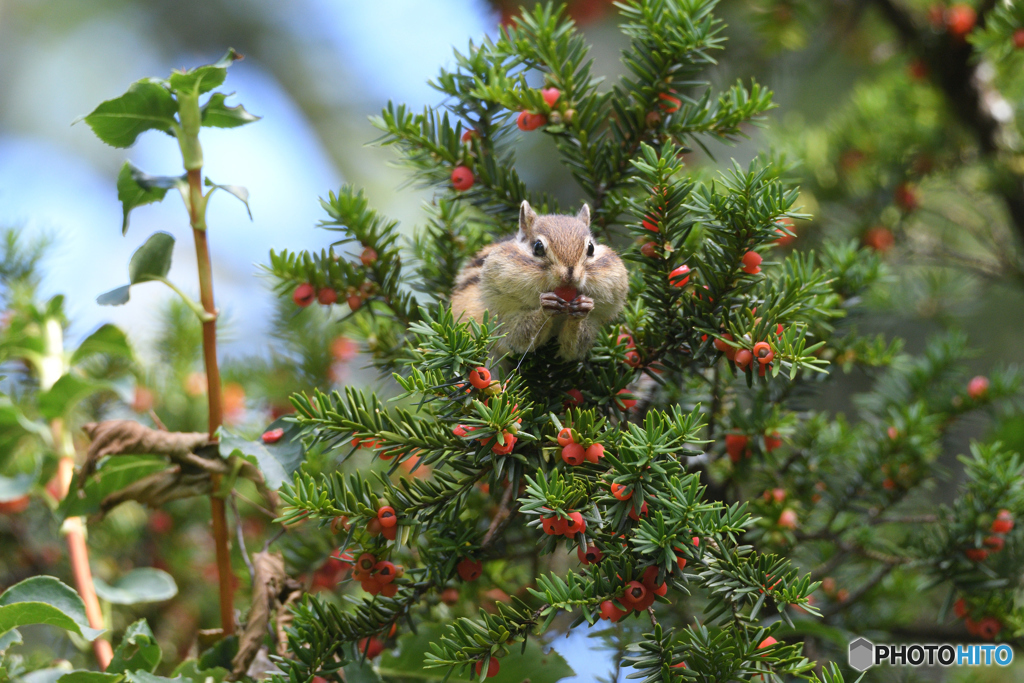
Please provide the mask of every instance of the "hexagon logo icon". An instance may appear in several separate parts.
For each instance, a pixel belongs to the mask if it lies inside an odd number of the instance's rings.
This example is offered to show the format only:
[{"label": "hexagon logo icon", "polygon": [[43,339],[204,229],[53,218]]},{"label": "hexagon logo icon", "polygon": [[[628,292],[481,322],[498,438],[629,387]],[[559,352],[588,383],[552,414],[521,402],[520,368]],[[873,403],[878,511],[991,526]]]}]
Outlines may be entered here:
[{"label": "hexagon logo icon", "polygon": [[849,665],[856,670],[862,672],[869,668],[873,665],[874,653],[874,644],[863,638],[858,638],[849,644],[849,651],[848,655]]}]

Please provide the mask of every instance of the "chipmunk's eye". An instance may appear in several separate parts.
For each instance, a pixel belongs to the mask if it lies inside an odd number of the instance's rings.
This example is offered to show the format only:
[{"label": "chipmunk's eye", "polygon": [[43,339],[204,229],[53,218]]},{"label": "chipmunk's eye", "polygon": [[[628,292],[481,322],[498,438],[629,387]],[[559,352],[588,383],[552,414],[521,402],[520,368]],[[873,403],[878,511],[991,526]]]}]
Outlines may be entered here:
[{"label": "chipmunk's eye", "polygon": [[593,242],[589,242],[588,244],[587,250],[587,254],[588,258],[593,256],[595,251],[595,247]]},{"label": "chipmunk's eye", "polygon": [[544,257],[546,252],[543,242],[541,240],[537,240],[533,246],[533,255],[537,257]]}]

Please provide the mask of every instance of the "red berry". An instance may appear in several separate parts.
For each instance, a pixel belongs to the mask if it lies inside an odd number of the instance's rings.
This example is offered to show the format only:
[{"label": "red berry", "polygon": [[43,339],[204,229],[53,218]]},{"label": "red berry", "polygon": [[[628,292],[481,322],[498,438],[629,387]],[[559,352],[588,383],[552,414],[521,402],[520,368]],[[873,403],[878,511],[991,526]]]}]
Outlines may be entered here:
[{"label": "red berry", "polygon": [[544,532],[548,535],[556,535],[556,523],[559,519],[556,517],[546,517],[541,519],[541,525]]},{"label": "red berry", "polygon": [[919,199],[916,189],[911,185],[905,182],[898,184],[894,191],[894,200],[901,209],[907,212],[915,210],[919,205]]},{"label": "red berry", "polygon": [[1010,532],[1014,526],[1014,521],[1012,515],[1008,510],[1002,509],[998,513],[996,518],[991,525],[991,531],[1003,534]]},{"label": "red berry", "polygon": [[648,506],[646,502],[644,502],[641,507],[639,515],[638,515],[634,506],[630,506],[628,516],[635,521],[639,521],[639,516],[648,516]]},{"label": "red berry", "polygon": [[371,266],[378,258],[377,252],[373,248],[366,246],[360,254],[360,260],[363,265],[367,267]]},{"label": "red berry", "polygon": [[761,341],[755,344],[753,348],[753,353],[760,364],[764,365],[770,363],[773,359],[775,354],[770,345],[766,342]]},{"label": "red berry", "polygon": [[978,629],[978,623],[969,617],[964,620],[965,627],[969,634],[976,636],[980,635],[979,634]]},{"label": "red berry", "polygon": [[346,301],[350,309],[354,312],[360,308],[362,304],[362,298],[358,295],[354,294],[347,297]]},{"label": "red berry", "polygon": [[459,599],[459,592],[457,588],[450,587],[443,590],[440,595],[441,601],[450,606],[458,603]]},{"label": "red berry", "polygon": [[292,297],[295,304],[301,307],[307,307],[312,303],[316,295],[314,288],[310,283],[303,283],[296,287],[293,293]]},{"label": "red berry", "polygon": [[1014,31],[1012,38],[1013,43],[1016,49],[1024,49],[1024,28],[1019,28]]},{"label": "red berry", "polygon": [[797,528],[797,515],[795,511],[791,509],[785,509],[780,515],[778,519],[778,526],[782,528],[791,530]]},{"label": "red berry", "polygon": [[993,617],[985,617],[977,623],[977,635],[987,640],[994,640],[998,635],[1001,630],[1001,623]]},{"label": "red berry", "polygon": [[657,224],[657,219],[647,214],[642,221],[642,227],[649,231],[657,233],[660,232],[659,226]]},{"label": "red berry", "polygon": [[675,287],[683,287],[688,283],[690,268],[685,264],[673,270],[669,275],[669,283]]},{"label": "red berry", "polygon": [[643,244],[640,249],[641,254],[645,257],[650,258],[656,258],[658,255],[658,246],[656,242],[651,241]]},{"label": "red berry", "polygon": [[884,253],[893,247],[895,243],[895,239],[892,233],[888,228],[879,225],[871,228],[866,231],[862,239],[864,245],[880,253]]},{"label": "red berry", "polygon": [[569,286],[562,287],[559,287],[552,290],[555,295],[567,302],[572,302],[577,298],[578,292],[576,288]]},{"label": "red berry", "polygon": [[620,333],[617,337],[616,341],[617,345],[622,346],[624,345],[627,349],[631,349],[635,347],[635,343],[633,338],[630,334],[626,333]]},{"label": "red berry", "polygon": [[975,400],[979,400],[987,394],[990,382],[985,376],[976,376],[970,380],[967,391],[970,398]]},{"label": "red berry", "polygon": [[591,545],[584,548],[582,545],[578,547],[577,555],[581,563],[585,565],[590,565],[601,561],[603,554],[595,545]]},{"label": "red berry", "polygon": [[604,448],[602,444],[598,443],[595,443],[586,449],[585,454],[585,459],[589,462],[597,464],[604,455]]},{"label": "red berry", "polygon": [[574,442],[571,429],[567,427],[561,429],[558,434],[557,439],[559,445],[565,447]]},{"label": "red berry", "polygon": [[575,388],[567,391],[566,393],[568,397],[563,403],[566,409],[583,405],[584,401],[584,396],[580,390]]},{"label": "red berry", "polygon": [[647,589],[640,581],[632,581],[625,585],[625,590],[623,596],[623,600],[627,606],[633,606],[643,601],[647,596]]},{"label": "red berry", "polygon": [[601,603],[600,608],[601,619],[616,622],[623,618],[627,613],[626,611],[618,608],[612,600],[606,600]]},{"label": "red berry", "polygon": [[778,433],[764,434],[765,451],[769,453],[778,448],[782,445],[782,440]]},{"label": "red berry", "polygon": [[585,532],[587,524],[585,520],[580,512],[571,512],[565,520],[565,530],[562,532],[564,536],[572,537],[581,532]]},{"label": "red berry", "polygon": [[491,373],[485,367],[479,367],[469,372],[469,380],[473,387],[481,390],[489,386],[491,381]]},{"label": "red berry", "polygon": [[[498,675],[500,669],[500,665],[497,658],[491,656],[488,661],[486,675],[485,673],[486,678],[491,678]],[[477,677],[479,677],[483,668],[484,660],[478,660],[475,665],[475,672]]]},{"label": "red berry", "polygon": [[743,255],[741,260],[743,264],[742,270],[748,274],[756,274],[760,272],[760,265],[763,259],[756,251],[748,251]]},{"label": "red berry", "polygon": [[585,451],[582,445],[575,443],[571,443],[563,447],[561,455],[563,461],[572,466],[581,465],[585,458]]},{"label": "red berry", "polygon": [[396,566],[389,561],[379,561],[374,568],[374,579],[377,583],[382,585],[390,583],[395,579],[397,572]]},{"label": "red berry", "polygon": [[482,562],[473,560],[469,558],[463,558],[457,565],[457,572],[464,581],[472,581],[478,578],[482,573]]},{"label": "red berry", "polygon": [[626,388],[618,391],[615,400],[621,410],[629,410],[636,406],[637,400],[633,398],[626,398],[622,395],[631,396],[632,394]]},{"label": "red berry", "polygon": [[1001,551],[1005,545],[1005,539],[1000,535],[992,535],[984,539],[984,544],[990,548],[993,553]]},{"label": "red berry", "polygon": [[560,536],[565,535],[568,525],[568,519],[555,515],[552,519],[553,519],[553,525],[554,535],[558,535]]},{"label": "red berry", "polygon": [[640,366],[641,362],[641,358],[639,354],[635,351],[631,350],[626,353],[624,357],[624,363],[629,366],[635,368]]},{"label": "red berry", "polygon": [[469,189],[473,186],[475,179],[473,172],[468,166],[461,165],[454,168],[451,175],[451,183],[454,189],[458,191],[464,191]]},{"label": "red berry", "polygon": [[621,484],[615,483],[611,483],[611,494],[618,500],[623,501],[630,499],[632,495],[632,490]]},{"label": "red berry", "polygon": [[383,506],[377,510],[377,518],[380,522],[382,527],[386,528],[395,526],[397,523],[397,516],[393,507],[389,506]]},{"label": "red berry", "polygon": [[753,356],[752,352],[746,349],[738,350],[734,358],[734,361],[737,367],[742,370],[749,368],[753,360]]},{"label": "red berry", "polygon": [[962,597],[955,602],[953,607],[954,613],[957,618],[961,619],[965,617],[968,613],[968,609],[965,601]]},{"label": "red berry", "polygon": [[745,453],[748,445],[749,439],[747,436],[739,434],[726,434],[725,441],[726,450],[733,462],[738,462]]},{"label": "red berry", "polygon": [[758,645],[758,649],[763,649],[771,646],[777,644],[778,641],[773,637],[769,636],[769,637],[765,639]]},{"label": "red berry", "polygon": [[894,441],[899,438],[899,433],[898,429],[894,426],[889,426],[887,429],[887,435],[889,439]]},{"label": "red berry", "polygon": [[951,7],[946,11],[945,20],[948,32],[956,38],[962,39],[972,30],[975,24],[977,16],[974,8],[969,5],[963,4],[959,4]]},{"label": "red berry", "polygon": [[734,340],[732,334],[724,333],[721,338],[716,338],[713,342],[713,346],[720,352],[728,354],[731,349],[734,354],[737,349],[726,342]]},{"label": "red berry", "polygon": [[970,548],[965,550],[965,554],[970,561],[981,562],[986,560],[988,556],[988,550],[981,548]]},{"label": "red berry", "polygon": [[467,144],[475,137],[477,136],[477,131],[474,129],[468,129],[463,132],[460,139],[462,143]]},{"label": "red berry", "polygon": [[546,88],[541,91],[542,97],[549,107],[553,107],[559,98],[560,96],[560,90],[552,87],[553,88]]},{"label": "red berry", "polygon": [[658,98],[663,101],[658,104],[665,112],[672,113],[678,111],[681,105],[681,99],[665,93],[659,93]]},{"label": "red berry", "polygon": [[519,115],[517,122],[518,127],[524,131],[531,131],[542,126],[546,123],[546,119],[545,115],[532,113],[523,110]]},{"label": "red berry", "polygon": [[359,653],[365,653],[367,659],[372,659],[379,655],[384,649],[384,643],[376,637],[371,637],[367,638],[363,638],[358,641]]},{"label": "red berry", "polygon": [[284,436],[284,430],[281,428],[275,428],[277,429],[269,430],[263,433],[262,438],[263,443],[268,444],[272,444],[277,442]]},{"label": "red berry", "polygon": [[505,443],[504,447],[496,442],[492,446],[492,452],[498,455],[507,455],[511,453],[517,441],[517,437],[514,436],[507,432],[503,432],[503,439]]}]

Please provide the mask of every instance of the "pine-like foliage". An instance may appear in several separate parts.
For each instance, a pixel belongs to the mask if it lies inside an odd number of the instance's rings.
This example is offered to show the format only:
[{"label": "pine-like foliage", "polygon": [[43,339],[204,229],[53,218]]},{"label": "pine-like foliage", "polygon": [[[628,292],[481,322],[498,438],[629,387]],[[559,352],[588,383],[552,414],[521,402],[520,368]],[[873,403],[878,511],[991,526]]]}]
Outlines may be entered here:
[{"label": "pine-like foliage", "polygon": [[[337,532],[340,557],[405,566],[387,591],[342,602],[307,595],[289,628],[290,654],[278,663],[293,683],[331,675],[401,629],[438,619],[437,597],[463,579],[523,590],[488,610],[450,620],[424,654],[423,665],[483,679],[489,657],[504,657],[558,622],[569,628],[632,615],[647,626],[623,661],[640,680],[775,680],[796,676],[819,680],[801,646],[820,614],[848,628],[892,629],[901,619],[846,608],[881,598],[906,601],[908,592],[892,578],[922,576],[971,596],[975,617],[992,616],[1016,638],[1020,622],[1010,600],[1013,566],[1024,550],[1012,531],[995,563],[978,558],[997,510],[1024,515],[1019,459],[995,446],[979,447],[968,464],[966,491],[953,507],[910,527],[897,523],[926,504],[943,435],[961,414],[1019,394],[1020,380],[1012,371],[995,377],[983,392],[965,392],[959,362],[966,352],[961,338],[941,338],[920,361],[901,356],[899,344],[859,336],[847,319],[884,273],[877,257],[845,242],[826,245],[819,253],[787,253],[778,243],[800,216],[796,192],[781,161],[764,156],[703,183],[685,166],[688,147],[708,139],[733,139],[772,107],[771,94],[756,84],[717,91],[700,79],[723,40],[710,0],[634,0],[621,6],[626,75],[606,87],[592,73],[585,40],[559,12],[541,5],[490,40],[471,45],[434,83],[447,102],[418,114],[390,103],[375,122],[418,184],[437,191],[425,227],[404,245],[394,223],[371,210],[361,192],[345,187],[325,200],[325,227],[341,237],[320,254],[272,252],[269,267],[283,295],[308,282],[348,303],[344,324],[399,387],[388,399],[366,390],[303,393],[292,398],[306,446],[345,458],[362,449],[383,463],[369,472],[300,473],[282,492],[286,524],[309,518]],[[560,210],[552,196],[529,189],[514,169],[516,145],[528,134],[547,136],[592,209],[594,234],[619,249],[631,272],[630,301],[620,321],[606,327],[584,362],[560,362],[549,347],[523,357],[495,359],[492,343],[502,334],[501,321],[456,321],[446,305],[458,269],[481,245],[513,231],[522,200],[550,213]],[[810,409],[819,388],[840,367],[884,373],[853,423]],[[581,446],[603,445],[605,455],[572,467],[563,460],[557,435],[566,427]],[[640,584],[658,595],[649,607],[634,611],[624,592]],[[583,530],[565,537],[544,531],[577,513]],[[494,383],[477,389],[467,381],[474,368],[490,367]],[[457,192],[450,177],[460,165],[472,172],[473,186]],[[396,477],[402,463],[431,468],[429,478]],[[391,506],[399,522],[392,533],[378,523],[379,508]],[[543,123],[535,133],[516,130],[521,113]],[[828,604],[813,606],[822,578]],[[566,551],[586,561],[564,570]],[[843,677],[834,666],[823,680],[838,683]],[[541,88],[558,89],[553,105]]]}]

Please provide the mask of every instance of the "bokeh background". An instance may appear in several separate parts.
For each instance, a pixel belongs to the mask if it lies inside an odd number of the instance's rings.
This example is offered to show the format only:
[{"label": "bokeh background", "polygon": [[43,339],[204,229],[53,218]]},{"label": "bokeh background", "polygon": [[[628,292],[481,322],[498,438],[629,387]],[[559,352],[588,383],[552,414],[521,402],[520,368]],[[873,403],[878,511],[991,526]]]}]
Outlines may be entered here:
[{"label": "bokeh background", "polygon": [[[418,109],[441,100],[428,83],[442,65],[453,65],[452,50],[494,34],[515,8],[481,0],[288,0],[144,0],[0,0],[0,226],[15,226],[26,236],[49,235],[54,244],[46,264],[42,294],[65,294],[72,338],[82,338],[102,323],[113,322],[127,330],[144,356],[153,345],[157,319],[171,293],[157,284],[133,288],[131,305],[113,308],[96,305],[95,296],[126,283],[128,258],[153,231],[164,230],[179,239],[171,278],[196,292],[194,253],[177,197],[135,210],[127,237],[120,235],[121,211],[114,180],[125,158],[154,175],[180,174],[178,147],[173,139],[150,132],[130,151],[106,148],[78,118],[137,79],[213,61],[232,46],[246,57],[230,70],[227,87],[261,122],[236,130],[203,129],[206,172],[214,181],[248,187],[252,220],[243,206],[222,193],[208,213],[218,304],[226,314],[222,355],[239,357],[263,354],[277,299],[259,273],[270,249],[323,248],[331,238],[314,228],[323,215],[317,199],[345,182],[364,188],[372,205],[410,230],[423,220],[420,206],[430,195],[406,186],[389,150],[368,145],[378,134],[367,120],[391,100]],[[702,173],[735,159],[744,165],[759,150],[770,145],[808,162],[810,134],[838,117],[865,82],[890,72],[905,75],[908,65],[888,27],[876,19],[824,13],[813,30],[788,25],[794,18],[777,10],[786,3],[725,0],[718,13],[727,23],[728,49],[707,79],[720,84],[753,77],[775,91],[778,107],[749,139],[692,153],[688,162]],[[951,325],[965,329],[978,351],[977,370],[1024,355],[1024,299],[1020,283],[1008,278],[980,278],[952,268],[921,273],[918,262],[893,257],[893,284],[879,298],[863,329],[907,338],[909,352],[920,351],[928,334]],[[814,177],[801,199],[812,219],[799,225],[797,248],[812,248],[824,233],[864,236],[855,205],[839,209],[814,191],[823,186],[821,170],[805,163],[793,172]],[[594,72],[614,79],[622,71],[617,57],[624,39],[616,27],[614,7],[603,0],[577,0],[568,6],[593,46]],[[540,135],[523,139],[519,170],[528,185],[543,185],[559,197],[580,198]],[[586,642],[576,637],[570,645],[558,646],[584,682],[608,670],[607,659],[589,654]],[[952,190],[949,182],[919,183],[921,210],[944,213]],[[868,379],[850,374],[828,395],[831,409],[850,410],[849,396],[868,387]],[[964,452],[968,438],[983,436],[988,426],[979,419],[954,432],[949,451]],[[981,220],[1002,221],[999,207],[983,205]]]}]

